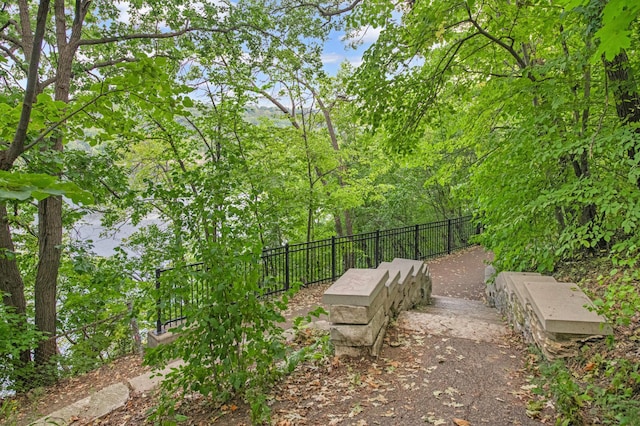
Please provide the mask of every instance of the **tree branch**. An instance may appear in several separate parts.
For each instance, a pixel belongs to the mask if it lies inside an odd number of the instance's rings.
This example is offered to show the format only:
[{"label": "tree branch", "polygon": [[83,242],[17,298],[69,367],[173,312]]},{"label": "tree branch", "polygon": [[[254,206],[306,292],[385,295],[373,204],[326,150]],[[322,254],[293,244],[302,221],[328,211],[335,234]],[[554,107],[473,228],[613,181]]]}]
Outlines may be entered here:
[{"label": "tree branch", "polygon": [[[83,67],[83,72],[89,72],[93,70],[107,67],[121,63],[128,62],[130,63],[139,61],[137,58],[129,58],[125,57],[107,61],[94,63]],[[48,79],[41,82],[40,87],[42,89],[56,82],[57,77],[52,77]],[[72,78],[78,77],[78,73],[72,73]]]},{"label": "tree branch", "polygon": [[274,97],[264,90],[260,88],[254,83],[253,84],[256,92],[260,94],[266,98],[271,102],[286,115],[289,119],[291,123],[296,129],[300,129],[300,125],[293,115],[292,115],[291,111],[278,100]]},{"label": "tree branch", "polygon": [[190,32],[199,31],[218,33],[222,33],[223,34],[231,32],[238,28],[221,29],[221,28],[212,29],[196,27],[186,27],[179,31],[163,33],[144,33],[124,35],[97,39],[84,39],[78,41],[78,46],[99,45],[130,40],[149,39],[161,39],[174,38]]},{"label": "tree branch", "polygon": [[353,2],[341,9],[339,7],[333,9],[325,8],[321,6],[317,3],[300,3],[298,7],[309,7],[314,8],[324,17],[330,17],[338,15],[350,11],[356,7],[363,0],[354,0]]},{"label": "tree branch", "polygon": [[94,104],[101,98],[111,94],[123,91],[121,88],[116,90],[111,90],[100,94],[87,103],[82,106],[50,126],[46,129],[35,139],[23,149],[23,152],[28,150],[32,148],[40,142],[52,132],[65,123],[66,121],[79,113],[84,111],[86,107]]},{"label": "tree branch", "polygon": [[15,161],[25,150],[25,142],[38,83],[38,72],[40,61],[41,51],[41,47],[46,27],[50,1],[48,0],[41,0],[38,8],[36,30],[34,37],[34,43],[29,63],[29,68],[25,93],[20,117],[13,140],[9,149],[0,153],[0,170],[9,170]]},{"label": "tree branch", "polygon": [[493,42],[497,44],[508,52],[516,61],[518,65],[521,69],[526,69],[526,64],[522,57],[517,53],[513,47],[503,42],[503,41],[489,33],[483,28],[479,25],[477,21],[472,17],[471,12],[469,6],[465,4],[466,10],[469,18],[469,22],[477,29],[479,33]]}]

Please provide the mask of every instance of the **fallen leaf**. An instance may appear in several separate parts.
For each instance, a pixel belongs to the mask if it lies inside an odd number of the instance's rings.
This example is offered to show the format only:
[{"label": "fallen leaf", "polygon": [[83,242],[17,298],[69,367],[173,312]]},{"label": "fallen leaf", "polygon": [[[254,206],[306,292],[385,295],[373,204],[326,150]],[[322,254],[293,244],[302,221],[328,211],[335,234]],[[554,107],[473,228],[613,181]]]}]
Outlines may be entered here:
[{"label": "fallen leaf", "polygon": [[471,423],[468,421],[463,419],[453,418],[453,422],[458,426],[471,426]]},{"label": "fallen leaf", "polygon": [[380,394],[374,398],[368,399],[368,401],[373,402],[380,402],[384,404],[388,403],[388,401],[386,397],[384,395]]},{"label": "fallen leaf", "polygon": [[423,416],[422,419],[426,422],[436,426],[443,425],[447,423],[444,419],[435,417],[435,414],[430,412],[427,416]]},{"label": "fallen leaf", "polygon": [[386,412],[380,415],[383,417],[394,417],[395,415],[394,409],[392,408]]},{"label": "fallen leaf", "polygon": [[459,394],[459,391],[456,389],[452,387],[448,387],[445,391],[446,394],[450,396],[452,396],[456,394]]}]

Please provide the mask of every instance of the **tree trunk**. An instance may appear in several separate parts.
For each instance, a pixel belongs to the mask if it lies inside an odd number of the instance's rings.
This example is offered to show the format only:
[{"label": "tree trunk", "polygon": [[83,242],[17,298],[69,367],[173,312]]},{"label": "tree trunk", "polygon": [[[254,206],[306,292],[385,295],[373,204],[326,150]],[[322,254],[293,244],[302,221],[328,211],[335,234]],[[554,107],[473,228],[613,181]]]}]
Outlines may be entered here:
[{"label": "tree trunk", "polygon": [[[6,306],[14,309],[15,313],[25,315],[26,322],[26,301],[24,289],[24,285],[14,254],[15,250],[8,221],[6,204],[0,203],[0,290],[3,294],[3,302]],[[22,351],[20,361],[23,365],[31,362],[31,355],[29,351]]]},{"label": "tree trunk", "polygon": [[[36,276],[34,293],[35,307],[35,322],[37,329],[49,336],[54,336],[56,332],[57,320],[56,310],[57,296],[57,281],[60,263],[62,238],[62,198],[51,196],[39,202],[38,207],[38,215],[39,257]],[[59,53],[56,71],[55,92],[55,100],[68,103],[73,60],[78,46],[77,42],[80,38],[83,20],[89,3],[77,1],[76,6],[75,17],[68,40],[68,33],[64,0],[56,0],[54,5],[55,17],[55,27],[57,46]],[[48,363],[51,357],[57,353],[57,347],[55,339],[48,339],[40,343],[35,353],[35,361],[38,366],[43,366]],[[55,138],[50,146],[44,147],[43,151],[61,152],[63,148],[63,140],[60,136]],[[51,174],[60,175],[61,170],[47,170]]]},{"label": "tree trunk", "polygon": [[[607,77],[611,83],[612,88],[616,101],[616,108],[618,117],[624,125],[640,124],[640,95],[638,92],[637,84],[631,71],[628,57],[624,49],[610,61],[603,57]],[[634,161],[639,147],[635,145],[627,148],[627,154],[630,159]],[[640,134],[640,127],[636,127],[633,132]],[[640,188],[640,178],[636,181],[636,185]]]},{"label": "tree trunk", "polygon": [[[35,284],[34,296],[35,302],[35,324],[38,330],[49,336],[54,336],[56,332],[56,325],[57,279],[61,254],[62,232],[62,222],[61,218],[62,204],[61,198],[52,196],[40,201],[38,206],[39,232],[39,256]],[[48,339],[41,342],[38,346],[35,353],[35,361],[40,366],[47,364],[50,358],[57,353],[56,339]]]}]

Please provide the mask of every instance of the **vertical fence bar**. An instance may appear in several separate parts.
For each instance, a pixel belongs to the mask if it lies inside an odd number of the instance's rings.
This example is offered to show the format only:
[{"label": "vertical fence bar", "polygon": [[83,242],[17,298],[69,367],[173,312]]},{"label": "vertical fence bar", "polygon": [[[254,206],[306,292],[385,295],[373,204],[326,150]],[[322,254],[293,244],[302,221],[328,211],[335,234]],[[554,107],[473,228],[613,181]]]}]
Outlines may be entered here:
[{"label": "vertical fence bar", "polygon": [[157,318],[156,323],[156,334],[159,335],[162,333],[161,307],[160,279],[161,271],[157,267],[155,271],[156,283],[156,290],[157,294],[156,307]]},{"label": "vertical fence bar", "polygon": [[331,275],[332,281],[333,283],[336,279],[336,274],[337,276],[336,269],[336,240],[335,236],[331,236]]},{"label": "vertical fence bar", "polygon": [[420,225],[416,224],[414,230],[414,260],[419,260],[420,256],[419,245],[419,226]]},{"label": "vertical fence bar", "polygon": [[285,291],[288,291],[290,287],[290,270],[289,272],[290,266],[289,245],[287,242],[285,245]]},{"label": "vertical fence bar", "polygon": [[448,218],[447,223],[447,253],[451,255],[452,247],[452,236],[453,238],[452,231],[452,220]]},{"label": "vertical fence bar", "polygon": [[374,267],[377,267],[380,263],[380,257],[381,259],[380,252],[380,230],[377,230],[375,236],[375,244],[374,255],[375,259],[374,263]]}]

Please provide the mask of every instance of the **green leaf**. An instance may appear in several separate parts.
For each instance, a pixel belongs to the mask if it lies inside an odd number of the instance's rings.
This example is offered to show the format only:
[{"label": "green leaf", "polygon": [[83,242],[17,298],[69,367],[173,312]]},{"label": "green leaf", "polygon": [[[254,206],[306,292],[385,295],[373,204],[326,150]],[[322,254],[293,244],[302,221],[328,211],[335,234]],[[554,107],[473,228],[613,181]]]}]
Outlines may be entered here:
[{"label": "green leaf", "polygon": [[10,200],[25,201],[31,198],[38,200],[42,200],[50,196],[66,196],[76,203],[91,204],[93,201],[93,196],[89,192],[82,189],[72,182],[59,182],[55,177],[44,174],[37,174],[14,172],[0,171],[0,201],[6,201]]}]

